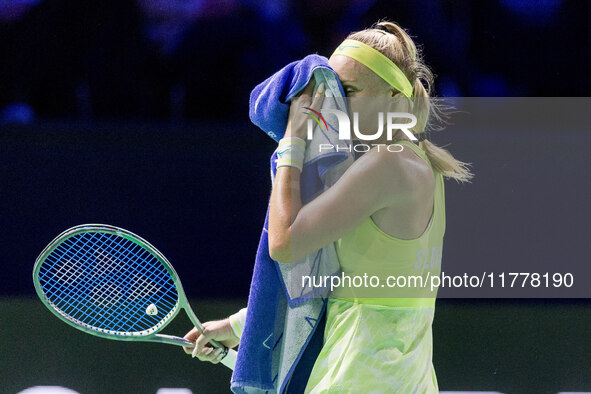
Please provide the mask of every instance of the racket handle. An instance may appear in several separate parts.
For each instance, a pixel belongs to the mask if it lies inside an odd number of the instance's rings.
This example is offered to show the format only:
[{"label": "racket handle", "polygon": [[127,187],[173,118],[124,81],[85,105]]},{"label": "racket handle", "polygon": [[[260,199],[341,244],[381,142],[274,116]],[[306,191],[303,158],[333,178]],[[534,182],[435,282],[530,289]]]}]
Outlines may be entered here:
[{"label": "racket handle", "polygon": [[213,345],[214,347],[221,348],[225,349],[226,353],[226,354],[221,361],[221,363],[232,370],[234,370],[235,362],[236,364],[237,353],[234,349],[228,348],[225,347],[225,346],[218,342],[214,340],[210,340],[209,343]]},{"label": "racket handle", "polygon": [[[196,344],[186,339],[163,334],[156,334],[154,338],[151,341],[170,344],[181,346],[189,348],[194,348]],[[209,341],[214,347],[226,349],[226,354],[221,361],[221,363],[232,370],[233,370],[236,362],[237,352],[233,349],[226,348],[225,346],[214,340]]]},{"label": "racket handle", "polygon": [[226,355],[221,361],[221,363],[232,370],[234,370],[235,365],[237,356],[237,352],[233,349],[228,349],[228,351]]},{"label": "racket handle", "polygon": [[[213,346],[217,348],[221,348],[225,350],[226,354],[221,361],[221,363],[233,371],[236,363],[237,353],[234,349],[228,348],[214,340],[210,340],[209,343],[213,345]],[[182,346],[190,347],[194,347],[194,343],[187,340],[183,339],[183,340],[188,342]]]}]

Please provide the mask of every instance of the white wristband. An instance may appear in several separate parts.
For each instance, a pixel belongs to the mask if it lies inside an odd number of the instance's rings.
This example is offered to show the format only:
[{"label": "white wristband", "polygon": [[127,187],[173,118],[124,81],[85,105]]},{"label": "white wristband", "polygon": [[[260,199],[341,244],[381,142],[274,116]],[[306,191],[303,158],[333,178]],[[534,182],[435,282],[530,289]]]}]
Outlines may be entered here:
[{"label": "white wristband", "polygon": [[277,168],[287,166],[298,168],[301,171],[303,167],[303,162],[305,157],[306,143],[303,139],[295,137],[288,138],[283,138],[279,143],[277,150]]},{"label": "white wristband", "polygon": [[229,317],[230,324],[233,331],[235,335],[239,338],[241,338],[242,333],[244,329],[246,318],[247,308],[242,308],[240,311],[230,316]]}]

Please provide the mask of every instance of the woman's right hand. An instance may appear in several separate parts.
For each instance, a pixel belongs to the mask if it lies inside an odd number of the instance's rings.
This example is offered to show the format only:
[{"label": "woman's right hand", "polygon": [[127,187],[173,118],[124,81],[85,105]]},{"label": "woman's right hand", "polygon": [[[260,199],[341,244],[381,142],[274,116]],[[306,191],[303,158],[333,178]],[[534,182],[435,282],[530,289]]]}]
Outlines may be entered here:
[{"label": "woman's right hand", "polygon": [[240,338],[235,335],[228,318],[222,320],[206,322],[202,324],[203,330],[203,335],[195,327],[183,337],[196,344],[194,349],[183,347],[185,353],[190,354],[202,361],[208,361],[216,364],[220,362],[223,357],[222,349],[217,349],[207,342],[214,340],[229,348],[233,348],[239,344]]}]

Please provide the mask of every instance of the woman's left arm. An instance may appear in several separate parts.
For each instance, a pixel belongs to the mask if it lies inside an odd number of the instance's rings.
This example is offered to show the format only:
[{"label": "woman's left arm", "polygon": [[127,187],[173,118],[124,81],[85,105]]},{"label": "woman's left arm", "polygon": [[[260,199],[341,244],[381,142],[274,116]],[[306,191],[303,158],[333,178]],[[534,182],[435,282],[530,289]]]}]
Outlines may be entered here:
[{"label": "woman's left arm", "polygon": [[[342,176],[338,182],[309,203],[302,207],[300,192],[300,170],[294,167],[278,167],[271,195],[269,218],[269,249],[272,259],[281,262],[294,262],[340,238],[350,232],[377,211],[404,199],[408,193],[409,185],[403,171],[394,171],[402,162],[402,156],[384,149],[380,150],[372,149],[352,164]],[[305,139],[306,130],[305,123],[306,117],[295,111],[301,111],[302,103],[292,103],[288,125],[285,137],[296,137]],[[313,87],[308,86],[302,95],[311,99],[310,94]],[[317,96],[311,106],[319,109],[319,100]]]}]

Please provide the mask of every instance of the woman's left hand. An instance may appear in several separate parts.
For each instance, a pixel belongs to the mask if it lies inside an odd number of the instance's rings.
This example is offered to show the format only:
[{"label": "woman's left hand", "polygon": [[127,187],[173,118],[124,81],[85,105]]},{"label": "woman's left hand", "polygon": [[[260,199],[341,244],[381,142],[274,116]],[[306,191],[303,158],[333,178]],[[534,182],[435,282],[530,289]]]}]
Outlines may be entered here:
[{"label": "woman's left hand", "polygon": [[285,137],[296,137],[307,141],[307,121],[311,118],[305,114],[312,112],[311,109],[317,112],[320,112],[324,98],[324,94],[325,88],[324,84],[320,84],[313,99],[312,96],[316,82],[312,79],[297,98],[292,99],[289,114]]}]

